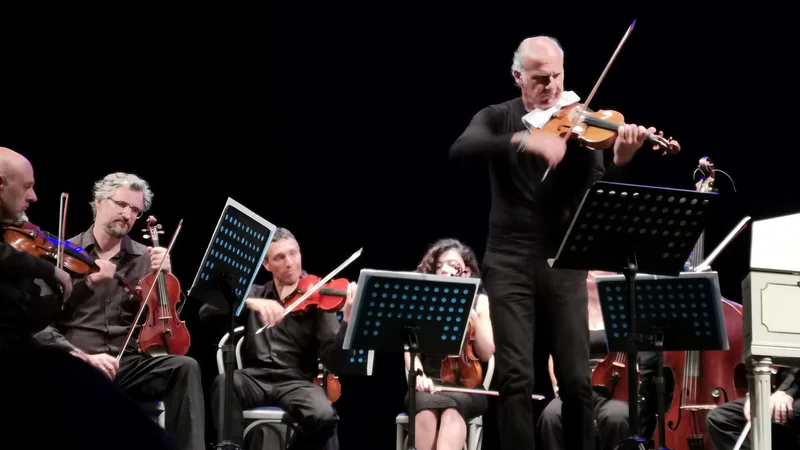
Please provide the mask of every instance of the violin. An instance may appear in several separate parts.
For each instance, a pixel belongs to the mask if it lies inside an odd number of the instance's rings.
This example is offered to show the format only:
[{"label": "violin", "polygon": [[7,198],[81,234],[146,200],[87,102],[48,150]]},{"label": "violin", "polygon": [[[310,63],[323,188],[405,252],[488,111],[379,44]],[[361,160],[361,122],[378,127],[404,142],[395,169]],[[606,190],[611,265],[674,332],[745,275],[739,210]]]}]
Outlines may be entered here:
[{"label": "violin", "polygon": [[[554,114],[540,131],[557,135],[563,138],[574,139],[583,147],[593,150],[604,150],[613,146],[618,134],[618,128],[625,123],[623,115],[615,110],[586,111],[584,104],[574,103],[563,108]],[[653,146],[653,150],[662,150],[667,154],[677,154],[680,150],[680,144],[671,138],[665,139],[662,131],[657,134],[648,134],[646,138]]]},{"label": "violin", "polygon": [[[314,308],[318,308],[324,311],[331,312],[341,310],[346,301],[349,281],[345,279],[332,279],[335,275],[361,255],[364,249],[359,249],[338,267],[322,279],[314,275],[305,275],[298,282],[294,290],[283,299],[285,308],[283,317],[296,310],[307,312]],[[253,334],[259,334],[272,325],[264,325]]]},{"label": "violin", "polygon": [[332,404],[339,400],[341,393],[341,386],[337,376],[327,370],[324,367],[323,369],[314,380],[314,384],[320,386],[324,389],[331,404]]},{"label": "violin", "polygon": [[[748,389],[745,366],[742,357],[744,348],[743,335],[743,306],[721,297],[724,322],[729,343],[729,351],[668,351],[663,354],[664,363],[663,367],[672,371],[674,382],[672,401],[665,414],[665,447],[676,450],[713,449],[711,441],[707,439],[706,418],[708,411],[719,405],[745,397]],[[715,166],[709,158],[701,158],[698,169],[705,177],[696,184],[697,192],[708,192],[715,191]],[[696,268],[704,261],[704,233],[702,233],[692,252],[690,266]]]},{"label": "violin", "polygon": [[[4,227],[3,234],[4,241],[16,250],[36,256],[57,264],[59,257],[59,250],[61,250],[60,259],[64,269],[72,276],[84,276],[99,270],[96,260],[81,248],[65,240],[61,241],[39,227],[26,220],[25,222],[11,226]],[[129,283],[121,274],[115,273],[114,278],[126,292],[129,298],[133,298],[134,292]]]},{"label": "violin", "polygon": [[[284,303],[288,312],[298,311],[309,312],[312,308],[316,308],[329,312],[339,311],[344,305],[346,301],[348,286],[350,282],[347,279],[341,278],[334,279],[320,286],[316,290],[311,290],[322,281],[318,276],[308,274],[299,279],[296,289],[284,298]],[[301,302],[300,300],[309,292],[311,293]]]},{"label": "violin", "polygon": [[[470,318],[467,329],[467,332],[460,355],[450,355],[443,358],[440,371],[440,377],[443,384],[451,384],[461,386],[465,388],[472,389],[478,386],[483,380],[483,370],[479,358],[476,357],[474,350],[474,342],[476,339],[476,332],[474,320]],[[456,273],[450,276],[462,277],[465,276],[465,271],[460,265],[456,265]]]},{"label": "violin", "polygon": [[[150,293],[143,301],[143,308],[146,304],[147,318],[140,330],[138,342],[140,352],[153,356],[172,355],[185,355],[190,347],[191,339],[185,323],[178,317],[177,306],[181,298],[181,288],[178,279],[172,274],[160,270],[143,277],[139,282],[137,290]],[[147,226],[145,238],[151,239],[154,247],[160,247],[158,235],[163,233],[154,216],[149,216],[147,220]]]}]

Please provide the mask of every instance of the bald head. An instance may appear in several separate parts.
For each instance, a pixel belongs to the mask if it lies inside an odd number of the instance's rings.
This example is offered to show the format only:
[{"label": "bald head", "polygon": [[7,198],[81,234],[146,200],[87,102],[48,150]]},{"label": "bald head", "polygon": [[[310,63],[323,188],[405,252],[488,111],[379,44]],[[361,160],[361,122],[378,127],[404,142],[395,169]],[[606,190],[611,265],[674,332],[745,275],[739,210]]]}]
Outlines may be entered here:
[{"label": "bald head", "polygon": [[31,164],[24,156],[8,148],[0,147],[0,221],[16,223],[24,216],[29,204],[37,200],[33,187],[35,182]]},{"label": "bald head", "polygon": [[0,147],[0,177],[7,178],[13,178],[21,172],[25,170],[25,168],[30,166],[29,161],[22,155],[8,148]]},{"label": "bald head", "polygon": [[546,36],[538,36],[524,39],[515,51],[512,66],[512,74],[517,85],[522,90],[522,97],[526,110],[530,111],[536,108],[547,109],[555,105],[563,92],[563,62],[564,52],[556,39]]},{"label": "bald head", "polygon": [[519,45],[514,54],[512,66],[512,74],[514,71],[523,72],[527,60],[532,60],[551,59],[558,58],[563,60],[564,54],[563,50],[556,39],[548,36],[537,36],[524,39]]}]

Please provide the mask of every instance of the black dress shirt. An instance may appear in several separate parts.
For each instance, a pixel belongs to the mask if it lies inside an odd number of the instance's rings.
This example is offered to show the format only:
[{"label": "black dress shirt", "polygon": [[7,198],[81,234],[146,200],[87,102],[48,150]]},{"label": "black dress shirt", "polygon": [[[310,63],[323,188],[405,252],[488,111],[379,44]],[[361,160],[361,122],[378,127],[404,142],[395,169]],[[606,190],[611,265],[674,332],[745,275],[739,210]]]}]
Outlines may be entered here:
[{"label": "black dress shirt", "polygon": [[[272,327],[266,329],[257,336],[254,332],[263,326],[260,316],[244,308],[238,320],[245,324],[245,340],[243,344],[243,367],[262,367],[264,377],[275,382],[301,379],[311,381],[316,377],[320,358],[326,367],[334,373],[345,358],[345,351],[341,350],[346,326],[340,325],[335,312],[327,312],[314,308],[310,312],[293,311]],[[263,286],[254,285],[249,297],[269,299],[283,304],[272,281]]]},{"label": "black dress shirt", "polygon": [[[108,280],[90,289],[86,283],[85,277],[74,279],[73,292],[65,306],[62,317],[57,321],[56,325],[36,335],[37,340],[44,344],[56,346],[69,350],[76,348],[88,354],[108,353],[113,356],[118,355],[140,306],[140,298],[129,299],[124,289],[114,280]],[[139,280],[152,271],[147,247],[126,236],[121,241],[120,252],[109,260],[117,266],[116,270],[134,287]],[[81,247],[93,257],[98,258],[92,226],[88,230],[70,239],[71,243]],[[134,332],[126,352],[137,352],[138,344],[137,339],[139,326]]]},{"label": "black dress shirt", "polygon": [[[55,283],[55,266],[43,259],[18,251],[0,240],[0,350],[7,350],[25,348],[35,343],[31,337],[33,333],[37,332],[46,326],[49,319],[41,320],[41,313],[46,305],[41,304],[40,294],[41,290],[34,280],[39,279],[45,280],[50,284]],[[56,307],[53,313],[58,312]]]},{"label": "black dress shirt", "polygon": [[782,381],[777,389],[779,391],[783,391],[788,395],[795,399],[799,399],[800,389],[800,381],[797,376],[800,369],[796,368],[784,367],[780,369],[779,368],[777,377]]}]

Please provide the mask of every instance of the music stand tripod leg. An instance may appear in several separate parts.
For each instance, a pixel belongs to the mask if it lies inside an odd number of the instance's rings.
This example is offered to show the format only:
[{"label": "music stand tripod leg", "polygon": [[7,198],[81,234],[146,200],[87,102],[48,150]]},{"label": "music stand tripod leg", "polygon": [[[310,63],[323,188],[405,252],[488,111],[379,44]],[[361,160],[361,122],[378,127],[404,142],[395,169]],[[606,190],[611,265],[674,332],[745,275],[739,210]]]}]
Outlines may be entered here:
[{"label": "music stand tripod leg", "polygon": [[663,375],[663,341],[664,337],[663,333],[658,333],[655,338],[655,342],[657,357],[657,361],[655,379],[655,383],[657,395],[657,418],[659,442],[658,450],[666,449],[665,408],[665,381]]},{"label": "music stand tripod leg", "polygon": [[410,364],[411,370],[408,371],[408,387],[409,391],[408,414],[409,437],[407,449],[415,450],[415,414],[416,381],[419,369],[416,368],[416,357],[419,347],[417,334],[419,327],[411,326],[406,326],[406,337],[407,341],[406,346],[410,356]]},{"label": "music stand tripod leg", "polygon": [[[629,334],[627,339],[628,343],[627,355],[628,359],[627,369],[628,373],[628,386],[629,428],[631,436],[622,440],[617,447],[620,450],[645,450],[645,444],[646,440],[639,435],[639,404],[637,368],[638,350],[643,337],[637,332],[635,314],[631,313],[628,317]],[[628,259],[628,263],[623,272],[629,288],[628,306],[631,312],[636,311],[636,276],[638,272],[638,267],[635,252]]]},{"label": "music stand tripod leg", "polygon": [[240,450],[241,447],[235,443],[231,434],[232,430],[230,425],[233,419],[232,400],[232,395],[234,395],[234,389],[233,380],[236,367],[235,345],[235,307],[238,300],[229,282],[229,274],[221,274],[219,284],[219,290],[225,295],[228,300],[230,321],[229,325],[228,338],[223,350],[225,378],[224,409],[223,429],[222,431],[223,441],[216,445],[218,449]]}]

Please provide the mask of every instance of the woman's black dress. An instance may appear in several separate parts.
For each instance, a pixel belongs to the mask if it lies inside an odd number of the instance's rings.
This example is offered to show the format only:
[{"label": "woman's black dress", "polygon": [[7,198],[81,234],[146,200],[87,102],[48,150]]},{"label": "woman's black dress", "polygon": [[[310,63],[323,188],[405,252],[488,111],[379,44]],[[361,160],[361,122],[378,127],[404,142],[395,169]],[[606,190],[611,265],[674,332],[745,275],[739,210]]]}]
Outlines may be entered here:
[{"label": "woman's black dress", "polygon": [[[415,408],[417,413],[424,410],[442,410],[450,408],[455,408],[466,422],[485,413],[488,407],[488,399],[486,395],[455,392],[437,392],[433,394],[426,392],[416,391]],[[444,356],[420,354],[420,359],[426,376],[432,379],[435,385],[442,384],[440,379],[441,363]],[[485,390],[484,385],[480,384],[474,389]],[[483,372],[485,377],[487,365],[482,363]],[[405,399],[407,406],[409,399],[407,393]]]}]

